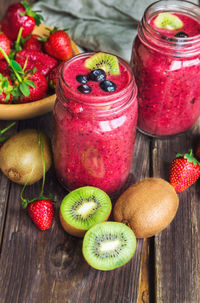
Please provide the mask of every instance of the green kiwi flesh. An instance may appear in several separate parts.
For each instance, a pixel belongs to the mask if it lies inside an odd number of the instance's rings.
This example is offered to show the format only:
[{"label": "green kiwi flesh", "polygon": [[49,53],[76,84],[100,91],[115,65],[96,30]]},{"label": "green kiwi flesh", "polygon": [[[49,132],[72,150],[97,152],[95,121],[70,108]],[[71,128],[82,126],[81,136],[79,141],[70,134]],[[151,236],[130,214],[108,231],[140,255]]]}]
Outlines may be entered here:
[{"label": "green kiwi flesh", "polygon": [[70,233],[76,236],[76,231],[79,230],[86,231],[94,225],[94,224],[105,221],[109,216],[112,208],[112,204],[109,196],[105,192],[98,188],[90,186],[84,186],[86,187],[81,187],[77,189],[70,192],[63,200],[60,207],[60,212],[64,220],[70,228],[65,229]]},{"label": "green kiwi flesh", "polygon": [[106,72],[104,73],[108,73],[111,75],[119,75],[120,73],[119,65],[117,57],[113,55],[101,52],[98,52],[85,60],[84,65],[87,68],[91,70],[100,69],[102,69]]},{"label": "green kiwi flesh", "polygon": [[91,229],[89,229],[86,233],[83,240],[83,248],[82,246],[83,255],[85,259],[89,265],[96,269],[101,270],[107,271],[115,269],[124,265],[132,258],[135,252],[136,246],[136,238],[133,232],[129,227],[122,223],[114,222],[105,222],[94,225]]},{"label": "green kiwi flesh", "polygon": [[157,28],[162,28],[170,30],[180,29],[179,28],[183,27],[184,24],[183,23],[178,16],[172,14],[167,12],[163,12],[165,13],[161,13],[155,18],[154,23]]}]

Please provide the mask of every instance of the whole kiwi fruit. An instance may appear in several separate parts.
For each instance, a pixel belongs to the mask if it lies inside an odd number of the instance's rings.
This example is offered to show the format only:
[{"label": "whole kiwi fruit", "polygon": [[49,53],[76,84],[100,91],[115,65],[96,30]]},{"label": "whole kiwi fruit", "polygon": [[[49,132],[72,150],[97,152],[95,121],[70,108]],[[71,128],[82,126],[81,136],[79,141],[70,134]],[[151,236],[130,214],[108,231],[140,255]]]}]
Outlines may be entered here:
[{"label": "whole kiwi fruit", "polygon": [[136,238],[147,238],[155,235],[160,232],[168,226],[174,218],[178,208],[179,204],[179,199],[174,189],[168,182],[163,179],[159,178],[147,178],[129,187],[117,200],[113,210],[113,215],[115,221],[124,223],[132,229],[136,236]]},{"label": "whole kiwi fruit", "polygon": [[45,133],[34,129],[25,129],[10,137],[3,145],[0,150],[0,167],[3,173],[12,181],[19,184],[24,184],[28,181],[29,185],[34,183],[41,179],[43,175],[43,163],[42,158],[41,137],[43,143],[44,151],[45,169],[45,173],[50,168],[52,161],[52,154],[51,149],[50,140]]}]

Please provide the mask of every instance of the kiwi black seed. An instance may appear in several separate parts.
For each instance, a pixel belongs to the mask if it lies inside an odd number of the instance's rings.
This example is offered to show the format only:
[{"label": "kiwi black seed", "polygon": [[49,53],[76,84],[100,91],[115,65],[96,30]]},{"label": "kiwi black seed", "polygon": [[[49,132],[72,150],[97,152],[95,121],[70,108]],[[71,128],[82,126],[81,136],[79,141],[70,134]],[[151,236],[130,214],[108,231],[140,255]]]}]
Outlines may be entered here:
[{"label": "kiwi black seed", "polygon": [[84,65],[87,68],[91,70],[102,69],[106,72],[104,73],[108,73],[111,75],[118,75],[120,74],[120,70],[118,60],[119,59],[115,56],[107,53],[99,52],[93,55],[85,60]]},{"label": "kiwi black seed", "polygon": [[162,28],[170,30],[173,30],[181,28],[184,25],[180,18],[177,16],[168,12],[164,12],[159,14],[157,14],[159,15],[155,18],[154,23],[157,28]]},{"label": "kiwi black seed", "polygon": [[90,229],[86,233],[83,240],[83,248],[82,246],[83,255],[88,264],[94,268],[100,270],[106,271],[115,269],[124,265],[132,258],[135,252],[136,246],[136,238],[133,232],[129,227],[122,223],[114,222],[104,222],[95,225]]},{"label": "kiwi black seed", "polygon": [[86,231],[94,225],[94,224],[105,221],[107,220],[110,214],[112,208],[112,204],[109,196],[105,192],[98,188],[90,186],[84,186],[86,187],[81,187],[69,193],[63,200],[60,207],[60,220],[63,227],[69,234],[79,237],[83,237]]}]

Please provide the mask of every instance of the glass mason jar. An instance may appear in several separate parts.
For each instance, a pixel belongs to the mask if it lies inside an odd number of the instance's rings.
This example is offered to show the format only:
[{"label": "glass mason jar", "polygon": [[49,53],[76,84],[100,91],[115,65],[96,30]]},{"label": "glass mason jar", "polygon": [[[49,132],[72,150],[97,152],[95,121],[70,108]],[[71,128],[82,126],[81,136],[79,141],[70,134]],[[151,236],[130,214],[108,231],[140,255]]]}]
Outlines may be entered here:
[{"label": "glass mason jar", "polygon": [[54,123],[53,148],[54,162],[57,176],[60,182],[69,190],[88,185],[98,187],[108,193],[113,193],[120,189],[125,182],[129,174],[132,162],[137,120],[137,114],[138,106],[136,97],[137,95],[137,90],[132,71],[128,64],[118,57],[120,64],[127,70],[128,79],[126,85],[120,91],[108,94],[98,95],[82,94],[71,88],[65,80],[65,72],[70,73],[70,77],[75,80],[76,75],[73,76],[73,64],[74,64],[94,54],[92,53],[85,53],[76,56],[65,63],[62,68],[56,91],[57,97],[54,109]]},{"label": "glass mason jar", "polygon": [[[138,127],[140,131],[148,135],[161,137],[165,136],[178,134],[184,132],[192,127],[200,115],[200,7],[190,2],[184,1],[172,1],[159,1],[154,3],[147,8],[141,22],[138,27],[138,34],[133,44],[131,63],[138,89]],[[178,37],[169,35],[169,31],[155,29],[150,21],[157,15],[163,12],[173,13],[185,16],[184,29],[188,29],[192,34],[192,20],[197,26],[199,33],[188,37]],[[175,31],[181,32],[183,30],[179,29]]]}]

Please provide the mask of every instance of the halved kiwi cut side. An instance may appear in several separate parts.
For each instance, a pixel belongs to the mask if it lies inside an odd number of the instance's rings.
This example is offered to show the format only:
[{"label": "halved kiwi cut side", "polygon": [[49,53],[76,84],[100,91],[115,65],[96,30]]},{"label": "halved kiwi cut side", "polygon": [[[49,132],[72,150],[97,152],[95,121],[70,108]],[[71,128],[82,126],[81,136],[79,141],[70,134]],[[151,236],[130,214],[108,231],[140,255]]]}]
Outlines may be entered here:
[{"label": "halved kiwi cut side", "polygon": [[111,75],[118,75],[120,74],[120,70],[119,66],[118,59],[116,56],[109,54],[101,52],[98,52],[85,60],[84,65],[87,68],[91,70],[102,69],[106,72],[104,73],[108,73]]},{"label": "halved kiwi cut side", "polygon": [[175,30],[180,28],[183,27],[184,24],[183,23],[179,17],[173,14],[166,12],[162,12],[164,13],[157,14],[159,15],[155,18],[154,23],[157,28],[161,28],[171,30]]},{"label": "halved kiwi cut side", "polygon": [[73,236],[82,237],[84,236],[85,232],[95,224],[101,222],[106,221],[110,214],[112,208],[112,204],[109,196],[105,192],[98,188],[90,186],[85,186],[72,191],[67,195],[66,195],[61,204],[60,209],[60,218],[61,224],[66,231]]},{"label": "halved kiwi cut side", "polygon": [[96,269],[101,270],[107,271],[115,269],[124,265],[132,258],[135,252],[136,248],[136,238],[133,232],[129,227],[122,223],[114,222],[105,222],[94,225],[91,229],[89,229],[86,233],[83,240],[83,245],[82,247],[83,255],[85,259],[89,265]]}]

